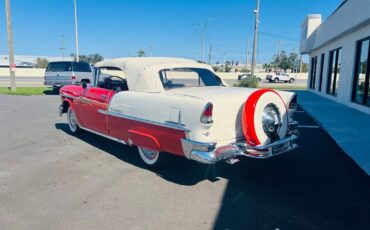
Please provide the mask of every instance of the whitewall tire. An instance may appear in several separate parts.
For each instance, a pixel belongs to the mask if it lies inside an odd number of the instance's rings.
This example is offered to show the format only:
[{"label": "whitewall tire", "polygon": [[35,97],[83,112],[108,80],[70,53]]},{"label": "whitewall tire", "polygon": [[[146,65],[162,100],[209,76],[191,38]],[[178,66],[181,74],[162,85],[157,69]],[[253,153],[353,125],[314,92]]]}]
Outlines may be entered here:
[{"label": "whitewall tire", "polygon": [[82,131],[81,130],[78,124],[75,112],[74,111],[70,106],[68,109],[67,116],[69,129],[72,134],[78,134]]},{"label": "whitewall tire", "polygon": [[138,147],[138,151],[141,158],[146,165],[153,168],[157,168],[164,167],[167,163],[167,156],[165,153],[153,150],[148,149],[143,147]]}]

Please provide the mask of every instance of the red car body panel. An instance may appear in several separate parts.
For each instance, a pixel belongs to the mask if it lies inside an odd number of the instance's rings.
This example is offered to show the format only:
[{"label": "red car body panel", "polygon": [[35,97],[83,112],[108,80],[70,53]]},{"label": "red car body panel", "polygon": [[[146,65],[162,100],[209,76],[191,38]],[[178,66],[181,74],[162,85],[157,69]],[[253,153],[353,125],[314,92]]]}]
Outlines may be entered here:
[{"label": "red car body panel", "polygon": [[105,113],[108,108],[110,100],[115,93],[114,91],[95,87],[84,89],[80,86],[65,86],[59,91],[62,97],[62,101],[70,104],[71,108],[75,111],[79,125],[84,128],[124,141],[126,143],[159,151],[170,152],[177,155],[184,156],[181,139],[187,137],[184,131],[131,119],[113,116]]},{"label": "red car body panel", "polygon": [[110,133],[110,136],[124,141],[128,144],[130,138],[133,144],[139,146],[161,151],[174,153],[174,154],[182,156],[184,155],[181,142],[181,139],[186,137],[186,136],[184,131],[147,123],[124,118],[117,117],[108,115],[108,125]]}]

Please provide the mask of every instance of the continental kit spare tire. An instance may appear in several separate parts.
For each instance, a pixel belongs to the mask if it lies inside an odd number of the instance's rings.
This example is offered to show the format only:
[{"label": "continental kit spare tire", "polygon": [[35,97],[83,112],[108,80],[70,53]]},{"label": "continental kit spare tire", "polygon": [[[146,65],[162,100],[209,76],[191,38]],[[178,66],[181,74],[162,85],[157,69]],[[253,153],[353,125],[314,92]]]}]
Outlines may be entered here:
[{"label": "continental kit spare tire", "polygon": [[262,89],[254,92],[250,95],[244,105],[242,117],[242,123],[244,135],[248,144],[254,146],[265,145],[285,137],[288,129],[288,117],[286,105],[280,95],[276,91],[269,89]]}]

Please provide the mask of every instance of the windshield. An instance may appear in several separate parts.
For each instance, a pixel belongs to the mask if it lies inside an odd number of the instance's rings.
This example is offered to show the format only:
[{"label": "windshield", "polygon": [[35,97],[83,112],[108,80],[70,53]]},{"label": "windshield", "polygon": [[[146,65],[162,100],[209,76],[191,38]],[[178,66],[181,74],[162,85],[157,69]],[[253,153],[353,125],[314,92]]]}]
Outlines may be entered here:
[{"label": "windshield", "polygon": [[216,86],[222,86],[222,80],[218,77],[212,72],[210,70],[198,68],[175,68],[173,69],[165,69],[160,71],[160,78],[165,89],[169,89],[185,87],[195,87]]}]

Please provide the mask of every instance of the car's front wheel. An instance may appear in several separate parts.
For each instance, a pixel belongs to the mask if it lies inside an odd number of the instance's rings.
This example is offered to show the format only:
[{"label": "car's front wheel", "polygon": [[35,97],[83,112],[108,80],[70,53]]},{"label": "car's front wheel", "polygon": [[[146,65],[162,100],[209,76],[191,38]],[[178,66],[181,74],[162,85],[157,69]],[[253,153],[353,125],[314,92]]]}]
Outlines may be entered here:
[{"label": "car's front wheel", "polygon": [[81,132],[81,128],[78,125],[75,112],[74,111],[71,107],[68,108],[67,117],[68,121],[69,129],[72,134],[79,134]]},{"label": "car's front wheel", "polygon": [[165,153],[157,151],[142,147],[138,147],[138,151],[141,158],[146,165],[153,168],[161,168],[167,165],[168,160],[168,156]]},{"label": "car's front wheel", "polygon": [[289,83],[293,83],[294,81],[294,79],[292,77],[289,81]]},{"label": "car's front wheel", "polygon": [[278,83],[279,81],[278,77],[277,79],[276,77],[274,80],[275,83]]}]

